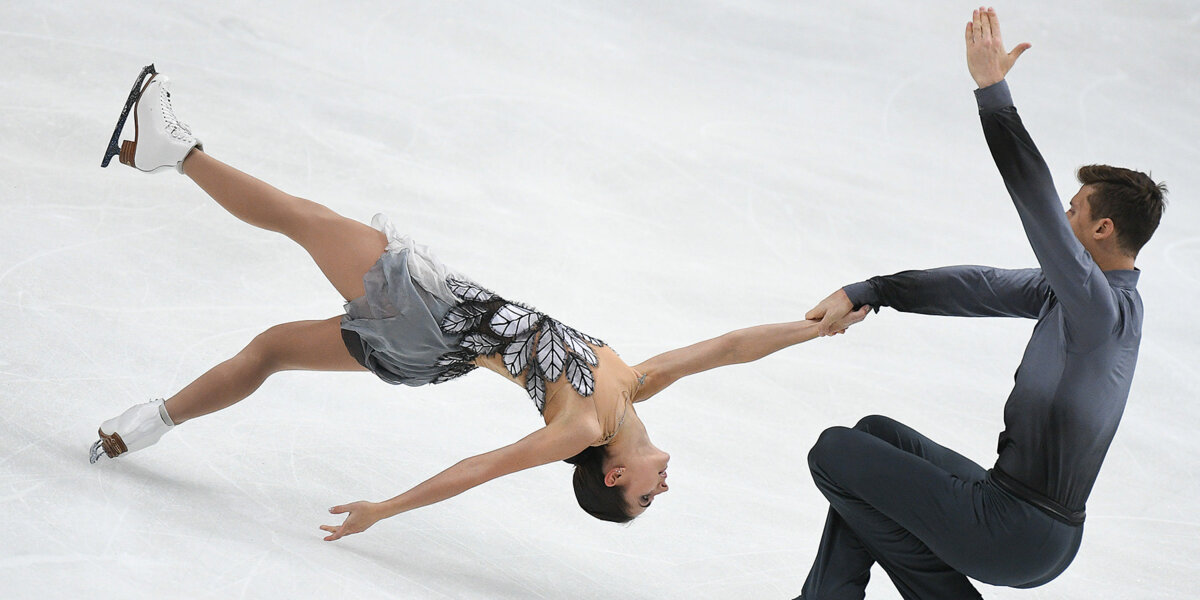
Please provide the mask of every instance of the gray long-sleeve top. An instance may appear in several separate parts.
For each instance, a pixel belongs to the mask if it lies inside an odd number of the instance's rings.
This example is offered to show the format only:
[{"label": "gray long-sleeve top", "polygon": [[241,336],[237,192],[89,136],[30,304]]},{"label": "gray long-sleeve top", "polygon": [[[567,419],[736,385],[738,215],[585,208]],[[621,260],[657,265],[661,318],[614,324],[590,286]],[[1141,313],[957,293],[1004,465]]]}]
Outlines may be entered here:
[{"label": "gray long-sleeve top", "polygon": [[982,125],[989,146],[1041,268],[1012,270],[975,266],[956,266],[877,277],[843,288],[855,305],[889,306],[904,312],[957,316],[1005,316],[1037,319],[1004,410],[1005,429],[999,436],[997,468],[1029,488],[1073,511],[1082,512],[1122,416],[1133,376],[1140,342],[1143,308],[1136,286],[1139,270],[1101,270],[1070,229],[1047,166],[1018,117],[1006,81],[975,91]]}]

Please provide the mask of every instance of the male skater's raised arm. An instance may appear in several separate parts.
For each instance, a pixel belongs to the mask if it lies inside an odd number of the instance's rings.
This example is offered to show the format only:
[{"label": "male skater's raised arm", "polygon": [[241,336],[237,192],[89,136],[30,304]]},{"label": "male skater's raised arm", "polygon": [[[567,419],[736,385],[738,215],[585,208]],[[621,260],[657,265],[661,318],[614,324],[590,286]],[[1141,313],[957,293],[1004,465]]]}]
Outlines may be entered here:
[{"label": "male skater's raised arm", "polygon": [[[1073,231],[1069,217],[1075,216],[1087,195],[1082,192],[1072,200],[1068,215],[1064,216],[1061,203],[1048,168],[1023,124],[1014,106],[1004,75],[1027,45],[1019,45],[1010,53],[1004,53],[997,20],[984,18],[978,27],[968,27],[966,32],[969,69],[979,88],[975,91],[985,138],[1022,222],[1028,239],[1045,277],[1063,310],[1068,344],[1089,347],[1111,335],[1111,326],[1118,314],[1113,290],[1102,270],[1133,269],[1133,257],[1101,255],[1095,260],[1082,242],[1095,242],[1116,234],[1113,220],[1106,219],[1094,230]],[[1108,262],[1102,269],[1097,260]]]}]

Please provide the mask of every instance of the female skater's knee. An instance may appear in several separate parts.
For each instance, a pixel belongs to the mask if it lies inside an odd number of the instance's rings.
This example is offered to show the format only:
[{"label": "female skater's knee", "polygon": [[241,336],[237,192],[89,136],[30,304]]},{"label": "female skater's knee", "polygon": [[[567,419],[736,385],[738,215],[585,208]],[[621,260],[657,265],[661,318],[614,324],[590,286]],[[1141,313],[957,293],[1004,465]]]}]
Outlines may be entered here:
[{"label": "female skater's knee", "polygon": [[289,337],[286,324],[271,327],[258,335],[239,353],[238,358],[243,364],[245,368],[260,373],[264,378],[274,373],[285,369],[288,343]]}]

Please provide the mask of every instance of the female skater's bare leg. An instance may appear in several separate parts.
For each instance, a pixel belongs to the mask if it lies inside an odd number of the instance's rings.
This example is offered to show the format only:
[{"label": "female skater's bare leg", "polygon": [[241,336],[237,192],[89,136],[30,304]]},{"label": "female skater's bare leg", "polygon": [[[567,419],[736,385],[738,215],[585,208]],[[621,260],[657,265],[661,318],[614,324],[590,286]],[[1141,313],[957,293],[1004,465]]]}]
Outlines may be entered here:
[{"label": "female skater's bare leg", "polygon": [[254,226],[283,234],[301,245],[310,255],[327,278],[347,301],[364,294],[362,278],[385,250],[387,243],[384,234],[367,225],[341,216],[323,205],[287,194],[268,184],[221,162],[196,148],[183,161],[183,171],[219,204],[237,218]]},{"label": "female skater's bare leg", "polygon": [[347,351],[340,332],[340,316],[326,320],[293,322],[274,326],[256,337],[234,357],[214,367],[166,401],[166,410],[172,421],[176,424],[228,407],[250,395],[272,374],[286,370],[365,371]]}]

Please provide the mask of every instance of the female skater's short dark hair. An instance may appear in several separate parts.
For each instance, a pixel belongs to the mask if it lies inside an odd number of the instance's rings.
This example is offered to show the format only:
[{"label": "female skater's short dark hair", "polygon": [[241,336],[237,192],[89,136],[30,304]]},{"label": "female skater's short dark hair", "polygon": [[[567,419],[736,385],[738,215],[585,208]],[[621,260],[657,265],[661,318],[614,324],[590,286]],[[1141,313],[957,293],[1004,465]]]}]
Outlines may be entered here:
[{"label": "female skater's short dark hair", "polygon": [[635,518],[628,511],[627,505],[622,494],[622,486],[605,486],[604,461],[607,457],[606,445],[587,448],[575,456],[564,461],[574,465],[573,486],[577,500],[581,508],[596,518],[617,523],[626,523]]},{"label": "female skater's short dark hair", "polygon": [[1103,165],[1090,165],[1079,168],[1077,176],[1081,184],[1095,186],[1088,200],[1092,219],[1109,218],[1115,223],[1118,246],[1129,256],[1135,256],[1156,230],[1165,207],[1164,195],[1167,191],[1165,183],[1156,183],[1146,174],[1128,169]]}]

